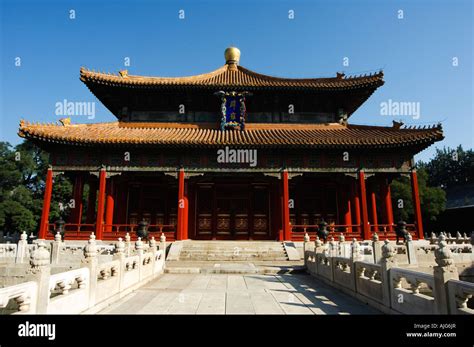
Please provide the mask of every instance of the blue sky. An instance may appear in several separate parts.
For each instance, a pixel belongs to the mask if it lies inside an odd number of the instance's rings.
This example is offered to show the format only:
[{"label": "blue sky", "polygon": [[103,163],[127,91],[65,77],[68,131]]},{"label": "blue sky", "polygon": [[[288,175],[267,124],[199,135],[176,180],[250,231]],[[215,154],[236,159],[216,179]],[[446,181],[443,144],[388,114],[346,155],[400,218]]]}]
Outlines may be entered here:
[{"label": "blue sky", "polygon": [[[472,149],[474,136],[473,93],[473,6],[471,0],[396,1],[392,0],[352,1],[348,0],[302,1],[138,1],[21,1],[1,0],[0,140],[16,144],[22,140],[16,135],[20,119],[44,122],[56,122],[55,104],[66,99],[70,101],[97,101],[79,79],[80,66],[114,72],[123,69],[125,56],[130,58],[129,73],[162,76],[183,76],[208,72],[224,65],[223,50],[230,45],[238,46],[242,52],[241,65],[261,73],[285,77],[315,77],[334,76],[337,71],[358,74],[383,68],[386,82],[348,121],[355,124],[390,125],[393,118],[409,124],[433,124],[442,121],[446,137],[437,147],[461,145]],[[420,102],[421,118],[382,116],[380,104],[389,100],[401,102]],[[73,117],[72,122],[103,122],[116,120],[101,104],[93,121],[84,116]],[[435,145],[418,155],[417,159],[426,160],[433,156]],[[73,21],[68,17],[72,8],[77,17]],[[185,10],[185,20],[178,18],[180,9]],[[21,67],[15,66],[15,57],[21,57]],[[349,66],[343,66],[343,57],[349,57]],[[294,10],[294,19],[287,18],[290,10]],[[399,10],[403,10],[403,19],[398,18]],[[453,58],[457,58],[458,66],[453,66]]]}]

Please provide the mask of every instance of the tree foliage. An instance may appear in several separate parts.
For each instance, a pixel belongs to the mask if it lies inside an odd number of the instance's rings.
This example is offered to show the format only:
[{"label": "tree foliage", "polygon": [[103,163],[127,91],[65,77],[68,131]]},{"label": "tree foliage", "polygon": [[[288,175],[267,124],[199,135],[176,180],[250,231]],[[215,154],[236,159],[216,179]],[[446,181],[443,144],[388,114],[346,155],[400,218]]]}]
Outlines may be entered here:
[{"label": "tree foliage", "polygon": [[[45,183],[45,175],[48,164],[48,154],[29,141],[26,141],[14,147],[5,142],[0,142],[0,231],[13,233],[25,231],[29,232],[37,232],[41,216]],[[57,176],[53,187],[50,220],[54,221],[60,216],[65,217],[67,210],[60,211],[59,202],[66,201],[71,197],[72,186],[67,177]]]},{"label": "tree foliage", "polygon": [[[430,187],[428,184],[428,172],[423,168],[419,168],[417,172],[420,202],[423,218],[424,225],[430,225],[437,220],[438,215],[445,209],[446,201],[446,194],[443,189],[436,187]],[[414,221],[414,207],[412,199],[412,192],[410,179],[406,177],[400,177],[392,182],[391,186],[394,211],[394,216],[397,220]]]},{"label": "tree foliage", "polygon": [[446,190],[455,187],[474,183],[474,150],[464,150],[460,145],[456,149],[446,148],[436,150],[435,158],[426,163],[419,163],[419,167],[424,169],[429,173],[428,184],[435,187],[440,187]]},{"label": "tree foliage", "polygon": [[[427,162],[419,162],[417,166],[420,200],[423,218],[423,222],[427,231],[440,231],[436,223],[440,214],[443,212],[446,206],[446,192],[455,188],[461,189],[474,185],[474,154],[473,150],[464,150],[461,145],[455,149],[447,148],[437,149],[434,158]],[[414,219],[410,180],[405,177],[396,178],[392,183],[392,195],[395,218],[410,221]],[[403,208],[398,207],[401,200],[403,203]]]}]

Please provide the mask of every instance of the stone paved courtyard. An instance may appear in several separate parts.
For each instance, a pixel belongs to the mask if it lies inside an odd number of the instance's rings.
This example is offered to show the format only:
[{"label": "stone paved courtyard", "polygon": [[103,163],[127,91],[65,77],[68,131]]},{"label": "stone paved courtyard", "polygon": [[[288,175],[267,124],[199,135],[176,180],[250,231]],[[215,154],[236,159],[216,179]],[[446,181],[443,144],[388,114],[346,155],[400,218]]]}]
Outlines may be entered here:
[{"label": "stone paved courtyard", "polygon": [[100,312],[102,314],[340,314],[378,314],[379,312],[332,288],[306,274],[265,275],[251,274],[164,274],[164,275],[127,296]]}]

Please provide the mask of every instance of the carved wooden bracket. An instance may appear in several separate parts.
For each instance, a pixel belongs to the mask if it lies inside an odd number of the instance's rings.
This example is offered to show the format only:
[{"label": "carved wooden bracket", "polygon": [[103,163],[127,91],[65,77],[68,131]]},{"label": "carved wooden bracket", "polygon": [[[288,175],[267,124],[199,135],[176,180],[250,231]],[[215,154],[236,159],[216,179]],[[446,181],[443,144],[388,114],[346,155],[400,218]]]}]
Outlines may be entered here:
[{"label": "carved wooden bracket", "polygon": [[344,176],[346,176],[356,179],[358,178],[358,173],[354,172],[355,173],[344,173]]},{"label": "carved wooden bracket", "polygon": [[203,176],[204,176],[204,173],[194,172],[185,172],[185,177],[183,178],[188,179],[192,177]]},{"label": "carved wooden bracket", "polygon": [[164,172],[165,175],[170,176],[174,178],[178,179],[178,172]]},{"label": "carved wooden bracket", "polygon": [[276,172],[264,172],[264,174],[263,172],[264,176],[275,177],[279,179],[281,175],[280,173]]},{"label": "carved wooden bracket", "polygon": [[296,177],[301,176],[304,174],[302,173],[288,173],[288,179],[292,179]]}]

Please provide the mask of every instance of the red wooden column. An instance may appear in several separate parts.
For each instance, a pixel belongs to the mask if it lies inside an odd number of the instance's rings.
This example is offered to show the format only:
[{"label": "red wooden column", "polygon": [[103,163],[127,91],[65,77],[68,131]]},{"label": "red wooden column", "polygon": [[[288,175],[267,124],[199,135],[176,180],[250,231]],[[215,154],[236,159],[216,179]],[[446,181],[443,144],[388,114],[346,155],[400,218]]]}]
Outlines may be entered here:
[{"label": "red wooden column", "polygon": [[183,168],[180,168],[178,176],[178,210],[177,215],[178,219],[177,223],[176,238],[178,240],[182,240],[187,238],[187,230],[185,230],[187,225],[187,215],[186,211],[187,199],[185,199],[185,173]]},{"label": "red wooden column", "polygon": [[183,240],[187,240],[189,238],[188,233],[188,229],[189,229],[188,225],[189,219],[189,210],[188,199],[186,195],[183,198],[184,202],[183,217],[183,221],[182,238]]},{"label": "red wooden column", "polygon": [[45,188],[43,206],[39,234],[39,239],[45,239],[48,231],[49,215],[51,200],[52,193],[53,175],[53,171],[50,166],[47,171],[45,183]]},{"label": "red wooden column", "polygon": [[424,239],[423,232],[422,219],[420,202],[419,193],[418,183],[416,170],[411,170],[411,175],[412,198],[414,208],[416,228],[417,232],[417,235],[419,239]]},{"label": "red wooden column", "polygon": [[282,198],[283,202],[282,206],[283,226],[283,237],[285,241],[291,241],[290,217],[289,204],[289,192],[288,171],[284,170],[281,177],[282,179]]},{"label": "red wooden column", "polygon": [[372,224],[374,228],[375,231],[378,230],[378,226],[377,207],[376,197],[375,188],[375,182],[374,184],[371,188],[371,194],[370,192],[371,202],[371,207],[372,207],[371,211],[372,217]]},{"label": "red wooden column", "polygon": [[370,227],[368,217],[368,213],[366,193],[365,176],[365,174],[363,170],[359,171],[359,177],[360,199],[361,212],[362,232],[362,236],[364,240],[369,240],[371,235],[370,234]]},{"label": "red wooden column", "polygon": [[388,231],[392,232],[393,230],[393,226],[392,226],[394,222],[392,206],[391,194],[390,185],[388,179],[384,179],[381,185],[381,199],[383,199],[384,205],[384,210],[385,220],[386,224],[389,224]]},{"label": "red wooden column", "polygon": [[103,231],[104,206],[105,202],[106,179],[106,172],[105,168],[101,168],[99,176],[99,190],[97,207],[96,228],[96,239],[100,240],[102,239]]},{"label": "red wooden column", "polygon": [[114,189],[115,191],[114,183],[112,179],[112,177],[110,177],[108,183],[106,187],[106,200],[105,221],[106,226],[104,231],[111,232],[112,228],[111,224],[113,224],[114,206],[115,203],[114,198]]},{"label": "red wooden column", "polygon": [[361,233],[362,231],[360,225],[361,225],[361,221],[360,204],[359,192],[357,188],[357,181],[354,181],[354,183],[351,187],[351,192],[354,209],[355,224],[358,224],[357,231]]},{"label": "red wooden column", "polygon": [[280,211],[281,211],[279,224],[281,225],[281,229],[278,230],[278,241],[284,241],[284,234],[283,230],[284,220],[284,204],[281,184],[278,190],[278,192],[279,198],[278,198],[280,206]]},{"label": "red wooden column", "polygon": [[83,207],[83,200],[82,200],[84,184],[83,180],[83,176],[81,174],[77,174],[75,178],[75,180],[73,190],[73,197],[75,206],[70,216],[70,223],[77,224],[81,224],[82,219]]},{"label": "red wooden column", "polygon": [[92,181],[92,176],[89,180],[88,206],[87,208],[86,223],[88,224],[92,224],[94,223],[97,192],[97,185],[96,180]]},{"label": "red wooden column", "polygon": [[[343,192],[342,193],[342,197],[344,200],[344,224],[348,225],[352,225],[352,219],[351,212],[352,214],[351,203],[351,195],[350,191],[345,191]],[[352,226],[347,227],[347,232],[352,232]]]}]

